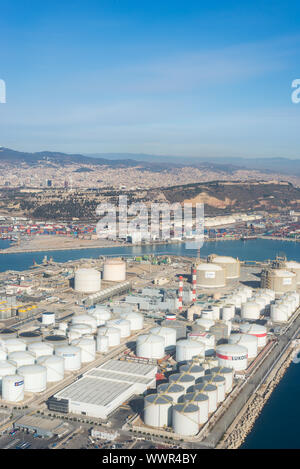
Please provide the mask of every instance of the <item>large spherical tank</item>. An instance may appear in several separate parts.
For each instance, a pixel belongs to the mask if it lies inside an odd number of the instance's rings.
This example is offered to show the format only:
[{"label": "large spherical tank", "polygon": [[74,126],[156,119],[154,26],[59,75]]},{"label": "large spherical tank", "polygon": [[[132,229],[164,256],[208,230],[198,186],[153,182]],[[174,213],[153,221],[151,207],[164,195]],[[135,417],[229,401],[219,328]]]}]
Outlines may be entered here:
[{"label": "large spherical tank", "polygon": [[72,325],[80,324],[84,324],[90,326],[92,332],[96,332],[97,328],[97,320],[92,316],[88,314],[83,314],[81,315],[77,315],[72,317]]},{"label": "large spherical tank", "polygon": [[55,323],[55,313],[53,312],[46,312],[42,313],[42,324],[45,326],[54,325]]},{"label": "large spherical tank", "polygon": [[196,380],[201,377],[204,376],[205,372],[204,367],[199,364],[191,362],[188,363],[183,365],[182,364],[179,368],[180,373],[186,373],[191,375],[195,377]]},{"label": "large spherical tank", "polygon": [[1,389],[3,376],[11,375],[15,374],[16,370],[16,366],[15,366],[11,363],[5,360],[1,360],[0,363],[0,391]]},{"label": "large spherical tank", "polygon": [[121,334],[121,330],[115,327],[100,327],[97,332],[98,337],[99,336],[104,336],[108,337],[109,344],[109,348],[110,347],[118,346],[120,344]]},{"label": "large spherical tank", "polygon": [[263,347],[266,345],[267,339],[267,330],[265,326],[254,324],[245,323],[240,326],[240,332],[244,334],[249,334],[254,336],[257,337],[258,345],[258,347]]},{"label": "large spherical tank", "polygon": [[200,318],[196,320],[196,324],[202,326],[206,331],[210,331],[208,330],[216,323],[213,320],[207,319],[200,317],[202,318]]},{"label": "large spherical tank", "polygon": [[104,264],[103,269],[103,280],[108,281],[118,282],[122,282],[126,280],[126,262],[119,259],[107,259]]},{"label": "large spherical tank", "polygon": [[78,324],[74,324],[70,325],[68,332],[68,337],[72,336],[73,331],[74,332],[79,336],[81,336],[87,334],[91,334],[92,332],[92,328],[89,324],[79,323]]},{"label": "large spherical tank", "polygon": [[24,400],[24,380],[23,376],[14,374],[12,375],[7,375],[2,378],[2,399],[8,402],[18,402]]},{"label": "large spherical tank", "polygon": [[155,327],[151,329],[150,328],[150,333],[153,334],[158,335],[164,338],[165,344],[165,348],[174,348],[176,345],[176,330],[171,328],[163,327]]},{"label": "large spherical tank", "polygon": [[169,395],[173,398],[173,402],[176,404],[185,393],[185,388],[181,385],[177,383],[165,383],[160,385],[157,388],[158,393],[161,394],[165,394]]},{"label": "large spherical tank", "polygon": [[285,263],[285,268],[290,271],[294,272],[296,275],[296,282],[299,286],[300,282],[300,263],[295,261],[288,261],[286,262]]},{"label": "large spherical tank", "polygon": [[121,338],[129,337],[131,333],[131,330],[130,321],[123,319],[114,319],[106,322],[106,326],[109,327],[113,327],[119,329],[121,334]]},{"label": "large spherical tank", "polygon": [[225,278],[225,270],[220,266],[208,263],[198,264],[196,271],[196,282],[198,287],[203,288],[224,288],[226,283]]},{"label": "large spherical tank", "polygon": [[188,339],[185,339],[177,341],[176,346],[176,361],[180,363],[181,362],[185,362],[191,360],[198,355],[203,356],[205,355],[205,346],[203,343],[196,341]]},{"label": "large spherical tank", "polygon": [[208,397],[209,401],[209,413],[213,412],[217,409],[218,395],[217,389],[216,385],[210,383],[204,382],[199,382],[194,385],[189,391],[193,392],[197,392],[205,394]]},{"label": "large spherical tank", "polygon": [[247,348],[248,354],[248,358],[253,358],[257,356],[258,342],[257,338],[253,335],[247,334],[243,334],[235,333],[230,335],[228,342],[230,344],[236,344],[241,345]]},{"label": "large spherical tank", "polygon": [[231,304],[224,304],[222,308],[222,320],[228,320],[226,321],[233,319],[235,315],[235,305]]},{"label": "large spherical tank", "polygon": [[49,356],[48,355],[46,356],[41,356],[37,358],[36,363],[45,367],[46,368],[47,376],[47,382],[54,382],[61,381],[64,377],[64,358],[62,357],[53,355]]},{"label": "large spherical tank", "polygon": [[216,347],[216,357],[218,358],[219,366],[232,368],[236,371],[245,370],[247,367],[248,351],[246,347],[239,345],[233,344],[235,345],[229,344],[223,344]]},{"label": "large spherical tank", "polygon": [[4,345],[4,350],[9,354],[13,352],[21,351],[25,351],[27,346],[25,342],[23,340],[15,338],[16,339],[9,339],[4,342],[3,347]]},{"label": "large spherical tank", "polygon": [[161,428],[165,426],[170,426],[172,421],[172,409],[173,401],[172,397],[165,394],[151,394],[146,396],[144,400],[144,423],[149,426]]},{"label": "large spherical tank", "polygon": [[208,419],[209,409],[209,400],[208,396],[202,393],[197,392],[193,392],[191,393],[187,393],[184,397],[184,401],[186,402],[190,402],[197,406],[199,411],[198,418],[198,423],[201,425],[205,423]]},{"label": "large spherical tank", "polygon": [[96,354],[96,343],[94,339],[82,338],[73,341],[72,344],[73,345],[80,348],[81,350],[81,362],[83,363],[87,363],[95,360]]},{"label": "large spherical tank", "polygon": [[208,261],[212,263],[222,267],[225,271],[225,278],[228,279],[235,279],[239,278],[240,274],[240,264],[239,260],[232,257],[223,256],[211,255],[209,256],[208,257]]},{"label": "large spherical tank", "polygon": [[242,305],[241,310],[241,317],[244,319],[256,320],[259,319],[260,315],[260,305],[254,301],[250,302],[248,302]]},{"label": "large spherical tank", "polygon": [[136,343],[136,355],[139,357],[154,359],[162,359],[165,355],[165,341],[163,337],[157,335],[151,334],[141,335],[137,338]]},{"label": "large spherical tank", "polygon": [[46,342],[52,345],[54,348],[55,349],[64,345],[68,345],[68,341],[65,336],[59,335],[50,335],[46,337],[45,338],[45,342]]},{"label": "large spherical tank", "polygon": [[34,364],[35,360],[35,356],[31,353],[27,351],[16,351],[8,355],[8,360],[14,364],[18,368],[24,365],[29,365]]},{"label": "large spherical tank", "polygon": [[207,374],[199,380],[200,382],[207,383],[211,384],[217,387],[217,403],[218,403],[222,402],[225,398],[226,388],[226,384],[225,379],[223,376],[215,374],[209,374],[211,373]]},{"label": "large spherical tank", "polygon": [[296,290],[297,284],[297,278],[296,273],[288,270],[282,269],[266,269],[262,271],[261,278],[261,288],[268,288],[272,290],[277,294],[283,294],[287,292]]},{"label": "large spherical tank", "polygon": [[45,367],[41,365],[25,365],[17,368],[17,374],[24,377],[24,388],[25,392],[41,392],[46,389],[47,377],[47,371]]},{"label": "large spherical tank", "polygon": [[74,283],[75,291],[85,293],[89,293],[98,292],[101,287],[101,279],[100,272],[94,269],[90,268],[79,268],[75,273]]},{"label": "large spherical tank", "polygon": [[97,335],[96,340],[96,348],[97,352],[103,353],[107,353],[109,349],[109,339],[107,336],[103,335]]},{"label": "large spherical tank", "polygon": [[223,376],[225,379],[225,392],[227,393],[231,391],[233,386],[233,383],[234,371],[232,368],[224,367],[215,367],[213,368],[212,368],[208,371],[212,374],[217,374]]},{"label": "large spherical tank", "polygon": [[173,431],[177,434],[185,436],[192,436],[197,434],[199,430],[199,411],[198,406],[192,403],[187,401],[188,402],[175,404],[173,407],[172,418],[172,423]]},{"label": "large spherical tank", "polygon": [[142,314],[133,312],[128,312],[130,313],[122,313],[120,316],[121,318],[130,322],[130,330],[133,331],[139,330],[143,329],[144,323],[144,318]]},{"label": "large spherical tank", "polygon": [[37,359],[39,356],[48,355],[52,355],[54,351],[54,349],[52,345],[45,342],[37,342],[28,345],[28,351],[32,353]]},{"label": "large spherical tank", "polygon": [[75,346],[69,345],[65,346],[59,347],[55,349],[55,354],[64,358],[64,363],[66,372],[67,371],[75,371],[80,369],[81,365],[81,348]]},{"label": "large spherical tank", "polygon": [[192,386],[195,382],[195,377],[192,375],[188,373],[183,373],[185,372],[181,373],[176,373],[172,375],[170,375],[169,380],[170,383],[175,383],[180,385],[184,387],[185,391],[186,390]]}]

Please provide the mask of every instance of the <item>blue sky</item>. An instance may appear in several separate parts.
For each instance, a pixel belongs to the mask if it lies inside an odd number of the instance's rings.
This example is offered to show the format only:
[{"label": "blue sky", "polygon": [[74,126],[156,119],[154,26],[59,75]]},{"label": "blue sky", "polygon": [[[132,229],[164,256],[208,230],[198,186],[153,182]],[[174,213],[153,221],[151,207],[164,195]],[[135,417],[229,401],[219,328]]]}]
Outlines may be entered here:
[{"label": "blue sky", "polygon": [[5,80],[7,88],[7,104],[0,104],[0,145],[26,151],[52,150],[89,153],[124,152],[207,157],[300,157],[300,105],[291,102],[291,82],[300,76],[300,4],[295,1],[218,1],[212,2],[167,0],[161,1],[136,0],[36,1],[16,0],[9,2],[0,0],[0,79]]}]

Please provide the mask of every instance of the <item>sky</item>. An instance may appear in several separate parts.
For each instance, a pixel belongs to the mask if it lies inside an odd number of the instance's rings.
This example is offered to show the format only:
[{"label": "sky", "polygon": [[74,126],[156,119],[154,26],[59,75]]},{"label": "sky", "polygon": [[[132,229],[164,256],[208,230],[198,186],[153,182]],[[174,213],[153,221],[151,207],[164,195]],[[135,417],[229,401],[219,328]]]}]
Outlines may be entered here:
[{"label": "sky", "polygon": [[96,0],[8,1],[0,0],[0,79],[6,83],[6,103],[0,103],[0,146],[26,151],[60,151],[70,153],[138,153],[215,158],[220,157],[277,157],[300,158],[300,105],[292,102],[292,81],[300,77],[300,1],[241,1],[162,0]]}]

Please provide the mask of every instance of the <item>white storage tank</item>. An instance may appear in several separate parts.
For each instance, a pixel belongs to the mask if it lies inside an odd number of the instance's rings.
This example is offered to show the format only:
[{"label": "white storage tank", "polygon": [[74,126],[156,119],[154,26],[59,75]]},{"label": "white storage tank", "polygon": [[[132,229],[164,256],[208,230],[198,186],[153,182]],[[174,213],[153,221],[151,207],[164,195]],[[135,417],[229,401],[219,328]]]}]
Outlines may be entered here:
[{"label": "white storage tank", "polygon": [[188,339],[193,340],[195,340],[204,344],[205,348],[205,356],[210,356],[214,355],[215,351],[215,336],[206,332],[202,333],[192,332],[188,334]]},{"label": "white storage tank", "polygon": [[45,312],[43,313],[42,314],[42,325],[45,326],[55,325],[55,313],[53,312]]},{"label": "white storage tank", "polygon": [[199,382],[201,383],[196,383],[191,389],[190,391],[193,392],[203,393],[204,394],[208,397],[209,401],[209,413],[215,412],[217,408],[218,394],[216,385],[210,383],[204,382]]},{"label": "white storage tank", "polygon": [[17,374],[24,377],[24,388],[25,392],[41,392],[46,389],[47,377],[47,371],[45,367],[41,365],[25,365],[17,368]]},{"label": "white storage tank", "polygon": [[211,309],[204,309],[203,311],[202,309],[201,315],[201,319],[204,319],[213,320],[214,313],[213,312]]},{"label": "white storage tank", "polygon": [[225,398],[226,389],[226,385],[225,378],[222,376],[217,374],[213,374],[207,373],[202,379],[201,377],[201,382],[211,384],[217,387],[217,403],[218,403],[222,402]]},{"label": "white storage tank", "polygon": [[200,356],[204,356],[205,354],[205,346],[203,343],[193,340],[187,339],[183,339],[176,342],[176,361],[179,363],[188,361],[199,355]]},{"label": "white storage tank", "polygon": [[103,268],[103,280],[107,281],[116,282],[122,282],[126,280],[126,262],[120,259],[112,259],[110,258],[105,261]]},{"label": "white storage tank", "polygon": [[222,267],[225,271],[225,278],[228,279],[238,279],[240,275],[240,264],[239,260],[232,257],[222,256],[220,256],[212,254],[212,255],[208,256],[208,261],[212,263]]},{"label": "white storage tank", "polygon": [[1,348],[0,351],[0,359],[1,361],[5,361],[7,358],[7,354],[5,350]]},{"label": "white storage tank", "polygon": [[197,264],[196,271],[196,282],[198,287],[207,289],[212,288],[224,288],[226,283],[225,278],[225,270],[220,266],[212,264],[207,263]]},{"label": "white storage tank", "polygon": [[209,370],[211,374],[217,374],[223,376],[225,379],[225,392],[227,393],[231,392],[233,385],[234,371],[232,368],[224,367],[214,367]]},{"label": "white storage tank", "polygon": [[243,334],[235,333],[230,335],[228,342],[230,344],[236,344],[241,345],[247,348],[248,354],[248,358],[254,358],[257,356],[258,342],[257,337],[253,335],[247,334]]},{"label": "white storage tank", "polygon": [[106,322],[106,326],[109,327],[113,327],[119,329],[121,334],[121,338],[125,338],[130,336],[131,332],[130,323],[130,321],[123,319],[114,319]]},{"label": "white storage tank", "polygon": [[18,368],[24,365],[30,365],[35,363],[35,356],[31,353],[27,351],[16,351],[8,355],[8,360]]},{"label": "white storage tank", "polygon": [[201,317],[195,321],[196,324],[202,326],[206,331],[210,331],[209,330],[215,323],[214,321],[209,319],[203,318]]},{"label": "white storage tank", "polygon": [[219,366],[232,368],[236,371],[244,370],[247,368],[248,358],[248,352],[246,347],[239,345],[223,344],[216,347],[216,356],[218,359]]},{"label": "white storage tank", "polygon": [[260,317],[260,311],[261,309],[259,304],[254,301],[248,302],[242,305],[241,310],[241,316],[243,319],[252,320],[258,320]]},{"label": "white storage tank", "polygon": [[187,393],[184,397],[184,401],[192,403],[198,407],[199,414],[198,415],[198,423],[201,425],[207,422],[208,418],[209,410],[209,400],[208,396],[202,393],[197,392],[193,392],[191,393]]},{"label": "white storage tank", "polygon": [[300,263],[295,261],[286,261],[285,264],[285,268],[290,271],[295,273],[296,275],[296,282],[299,286],[300,282]]},{"label": "white storage tank", "polygon": [[212,320],[216,321],[220,319],[220,311],[221,309],[219,305],[215,304],[216,305],[211,305],[211,309],[213,313],[213,315]]},{"label": "white storage tank", "polygon": [[92,328],[89,324],[79,323],[77,324],[70,325],[68,332],[68,336],[69,336],[73,334],[69,334],[74,332],[79,336],[81,336],[87,334],[91,334],[92,332]]},{"label": "white storage tank", "polygon": [[190,402],[183,403],[178,403],[173,406],[172,419],[172,423],[173,431],[177,434],[185,436],[192,436],[197,434],[199,430],[199,411],[198,406]]},{"label": "white storage tank", "polygon": [[48,356],[49,355],[45,356],[41,356],[37,358],[36,363],[45,367],[46,369],[46,376],[47,382],[55,382],[60,381],[64,379],[64,358],[59,356],[54,355]]},{"label": "white storage tank", "polygon": [[72,317],[72,325],[78,324],[82,324],[90,326],[92,332],[96,332],[97,328],[97,323],[96,319],[92,316],[87,314],[80,314],[82,315],[77,315]]},{"label": "white storage tank", "polygon": [[165,348],[168,349],[174,348],[176,345],[176,330],[171,328],[160,326],[162,327],[155,327],[151,329],[150,328],[150,333],[156,335],[158,335],[164,338],[165,342]]},{"label": "white storage tank", "polygon": [[103,335],[97,335],[96,340],[96,348],[97,352],[103,353],[107,353],[109,349],[109,339],[107,336]]},{"label": "white storage tank", "polygon": [[54,353],[54,349],[52,345],[44,342],[35,342],[28,345],[28,351],[30,352],[37,358],[40,356],[47,355],[51,355]]},{"label": "white storage tank", "polygon": [[205,372],[203,366],[194,362],[189,362],[189,363],[182,365],[179,368],[180,373],[186,373],[191,375],[195,377],[195,381],[196,380],[201,377],[204,376]]},{"label": "white storage tank", "polygon": [[1,391],[2,381],[3,377],[8,375],[12,375],[16,373],[16,366],[15,366],[11,363],[5,360],[1,360],[0,363],[0,389]]},{"label": "white storage tank", "polygon": [[184,387],[185,391],[186,390],[192,386],[195,382],[195,377],[192,375],[188,373],[183,373],[185,372],[181,373],[175,373],[169,376],[169,382],[179,384],[179,385]]},{"label": "white storage tank", "polygon": [[11,354],[13,352],[21,351],[25,351],[27,346],[26,342],[22,340],[17,338],[12,338],[14,339],[9,339],[5,341],[3,345],[4,349],[7,353],[7,354]]},{"label": "white storage tank", "polygon": [[222,308],[222,320],[226,320],[227,321],[233,319],[235,315],[235,305],[233,304],[224,304]]},{"label": "white storage tank", "polygon": [[267,339],[267,330],[265,326],[254,324],[245,323],[240,326],[240,332],[244,334],[249,334],[254,336],[257,337],[258,343],[258,347],[263,347],[266,345]]},{"label": "white storage tank", "polygon": [[75,347],[79,347],[81,350],[81,362],[84,363],[88,363],[95,360],[96,356],[96,343],[94,339],[82,338],[73,341],[72,343]]},{"label": "white storage tank", "polygon": [[99,336],[104,336],[108,337],[109,344],[109,348],[110,347],[118,346],[120,344],[121,336],[121,332],[118,328],[112,327],[100,327],[97,332],[98,337]]},{"label": "white storage tank", "polygon": [[75,371],[80,369],[81,365],[81,348],[70,345],[68,345],[66,346],[59,347],[55,349],[55,354],[64,358],[64,363],[66,372],[67,371]]},{"label": "white storage tank", "polygon": [[154,427],[162,428],[171,425],[172,419],[172,409],[173,401],[172,397],[165,394],[151,394],[146,396],[144,400],[144,423],[149,426]]},{"label": "white storage tank", "polygon": [[185,393],[185,388],[181,385],[177,383],[163,383],[165,384],[160,384],[157,388],[157,392],[160,394],[165,394],[170,395],[173,399],[173,403],[177,403]]},{"label": "white storage tank", "polygon": [[74,283],[75,291],[85,293],[91,293],[98,292],[101,287],[101,279],[100,272],[94,269],[90,268],[79,268],[75,273]]},{"label": "white storage tank", "polygon": [[144,318],[142,314],[134,312],[130,312],[128,313],[124,313],[120,314],[120,316],[121,318],[130,322],[130,329],[131,331],[135,331],[143,329],[144,325]]},{"label": "white storage tank", "polygon": [[2,399],[8,402],[19,402],[24,400],[24,380],[23,376],[14,374],[12,375],[7,375],[2,378]]},{"label": "white storage tank", "polygon": [[89,314],[96,319],[97,325],[98,327],[104,325],[105,325],[106,321],[110,320],[111,318],[111,312],[107,309],[103,307],[96,306],[96,308],[90,311]]},{"label": "white storage tank", "polygon": [[138,357],[154,359],[162,359],[165,355],[165,341],[163,337],[157,335],[151,334],[140,335],[137,339],[136,342],[136,356]]},{"label": "white storage tank", "polygon": [[60,322],[58,325],[58,329],[62,331],[66,334],[66,332],[68,328],[68,323],[66,322]]}]

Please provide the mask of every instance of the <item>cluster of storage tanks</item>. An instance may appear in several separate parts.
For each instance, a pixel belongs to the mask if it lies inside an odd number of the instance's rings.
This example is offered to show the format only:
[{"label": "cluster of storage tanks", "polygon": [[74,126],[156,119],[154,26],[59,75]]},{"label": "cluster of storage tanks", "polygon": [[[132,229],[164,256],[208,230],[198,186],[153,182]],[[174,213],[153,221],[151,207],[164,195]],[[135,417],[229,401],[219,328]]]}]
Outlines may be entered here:
[{"label": "cluster of storage tanks", "polygon": [[[88,314],[74,315],[69,323],[60,322],[55,335],[47,335],[43,340],[40,334],[32,332],[20,333],[18,338],[16,331],[5,331],[0,336],[0,386],[3,399],[9,402],[18,402],[24,400],[24,392],[42,392],[46,389],[47,383],[63,380],[65,371],[78,371],[84,364],[96,360],[96,352],[107,353],[110,347],[119,345],[122,337],[129,337],[133,331],[141,330],[143,326],[143,315],[134,312],[124,313],[118,318],[113,319],[108,308],[100,305],[90,310]],[[54,324],[53,313],[45,314],[47,324]]]},{"label": "cluster of storage tanks", "polygon": [[[74,288],[76,292],[83,293],[94,293],[98,292],[101,288],[101,272],[93,268],[87,268],[83,267],[75,270],[74,281]],[[121,259],[113,258],[105,260],[103,267],[103,280],[110,282],[122,282],[126,280],[126,262]]]},{"label": "cluster of storage tanks", "polygon": [[157,428],[172,427],[173,431],[177,434],[188,436],[196,435],[203,424],[205,424],[212,413],[215,412],[219,404],[224,401],[226,394],[230,393],[233,386],[234,370],[229,368],[218,366],[216,359],[206,359],[198,357],[179,366],[179,372],[169,375],[169,382],[158,386],[156,393],[147,395],[144,399],[144,413],[143,417],[145,425]]}]

